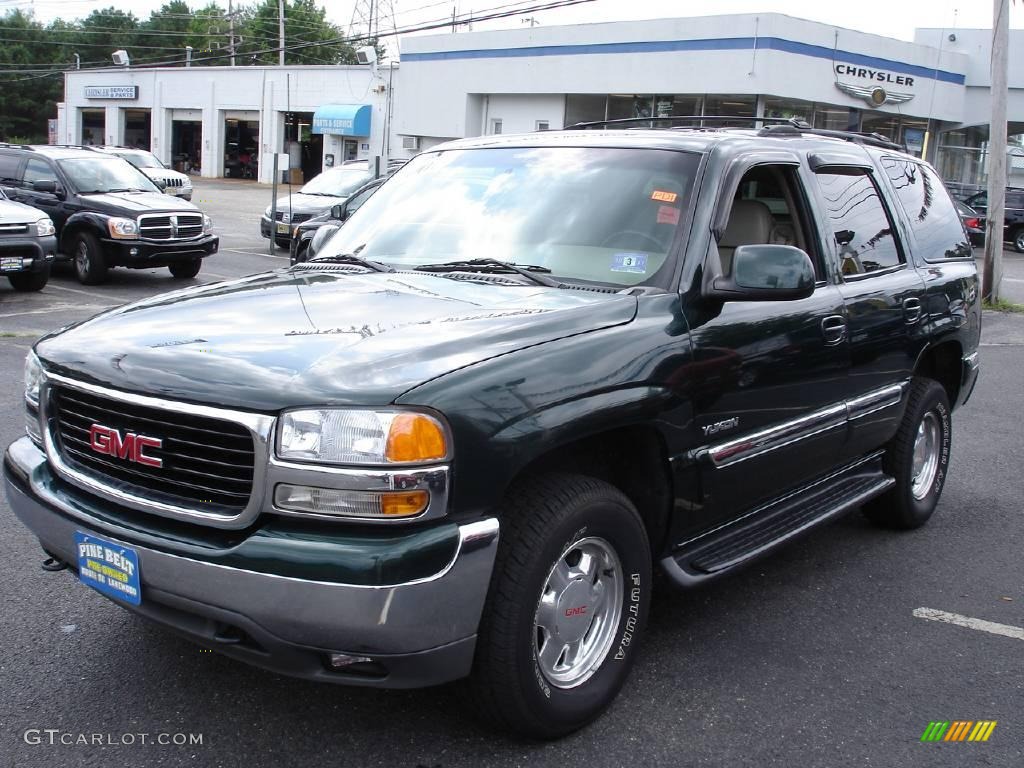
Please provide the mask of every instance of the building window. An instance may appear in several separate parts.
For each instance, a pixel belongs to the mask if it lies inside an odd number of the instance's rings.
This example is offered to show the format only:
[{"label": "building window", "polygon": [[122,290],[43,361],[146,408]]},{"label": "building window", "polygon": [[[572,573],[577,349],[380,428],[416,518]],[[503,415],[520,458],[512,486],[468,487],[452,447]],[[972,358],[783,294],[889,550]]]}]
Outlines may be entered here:
[{"label": "building window", "polygon": [[811,123],[814,113],[814,103],[797,99],[788,99],[771,96],[766,96],[764,100],[764,117],[791,119],[796,118]]},{"label": "building window", "polygon": [[566,96],[565,113],[565,126],[571,126],[578,123],[601,121],[606,120],[607,97],[603,95],[579,94],[570,94]]},{"label": "building window", "polygon": [[502,134],[503,122],[502,118],[491,118],[491,129],[490,133],[493,135],[498,135]]},{"label": "building window", "polygon": [[653,95],[623,95],[617,94],[608,96],[608,120],[619,119],[642,118],[652,117],[653,112]]},{"label": "building window", "polygon": [[538,120],[535,124],[535,131],[548,131],[550,128],[550,122],[547,120]]},{"label": "building window", "polygon": [[[756,96],[750,95],[708,95],[705,100],[704,110],[703,114],[711,116],[738,117],[754,117],[756,113]],[[732,126],[749,127],[753,124],[748,120],[740,120],[735,122],[725,121],[716,121],[707,124],[712,127]]]},{"label": "building window", "polygon": [[814,128],[829,130],[857,130],[857,121],[859,116],[857,110],[826,104],[816,104],[813,123]]}]

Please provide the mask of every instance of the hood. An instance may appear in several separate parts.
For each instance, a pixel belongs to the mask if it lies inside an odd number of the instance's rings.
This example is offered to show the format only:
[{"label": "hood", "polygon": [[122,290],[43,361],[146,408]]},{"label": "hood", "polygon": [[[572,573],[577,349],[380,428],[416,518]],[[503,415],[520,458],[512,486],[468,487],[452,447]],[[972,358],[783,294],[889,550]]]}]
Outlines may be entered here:
[{"label": "hood", "polygon": [[165,168],[141,168],[140,171],[145,175],[151,179],[178,179],[190,183],[189,178],[186,174]]},{"label": "hood", "polygon": [[44,212],[30,206],[6,199],[0,198],[0,224],[14,224],[33,223],[41,219],[48,217]]},{"label": "hood", "polygon": [[[335,196],[311,195],[297,192],[290,195],[291,201],[291,213],[316,214],[328,211],[335,205],[342,203],[346,200],[348,196]],[[277,204],[277,211],[289,212],[289,196],[285,196],[278,199]]]},{"label": "hood", "polygon": [[558,338],[629,322],[636,315],[637,299],[626,295],[530,286],[472,282],[414,272],[360,273],[296,268],[186,289],[118,308],[40,341],[35,349],[48,370],[101,385],[180,400],[269,412],[302,405],[386,405],[419,384],[473,363]]},{"label": "hood", "polygon": [[84,195],[81,199],[86,202],[89,210],[117,214],[129,213],[134,214],[153,212],[183,212],[200,213],[199,208],[193,204],[180,198],[176,198],[159,192],[130,192]]}]

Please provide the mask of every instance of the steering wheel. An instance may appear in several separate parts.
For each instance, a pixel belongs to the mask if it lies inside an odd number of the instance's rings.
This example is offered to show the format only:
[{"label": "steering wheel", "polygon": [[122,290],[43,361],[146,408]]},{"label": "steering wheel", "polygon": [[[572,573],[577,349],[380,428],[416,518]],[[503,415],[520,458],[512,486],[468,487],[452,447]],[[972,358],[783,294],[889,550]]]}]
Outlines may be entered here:
[{"label": "steering wheel", "polygon": [[[655,252],[662,252],[664,248],[661,242],[651,235],[640,231],[627,229],[614,233],[603,240],[600,247],[615,247],[614,243],[618,238],[628,236],[634,238],[638,238],[654,246],[650,251]],[[630,243],[621,247],[637,247],[634,243]]]}]

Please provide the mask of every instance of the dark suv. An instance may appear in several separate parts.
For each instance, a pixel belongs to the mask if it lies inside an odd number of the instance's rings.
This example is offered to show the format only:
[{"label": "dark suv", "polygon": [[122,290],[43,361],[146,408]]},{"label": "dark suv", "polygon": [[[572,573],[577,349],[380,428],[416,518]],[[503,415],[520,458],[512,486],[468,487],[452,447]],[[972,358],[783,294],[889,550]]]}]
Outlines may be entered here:
[{"label": "dark suv", "polygon": [[88,147],[40,146],[0,144],[0,185],[8,197],[46,212],[57,229],[59,259],[72,259],[76,276],[84,285],[104,282],[110,267],[146,268],[168,267],[173,277],[185,279],[199,274],[203,258],[217,252],[219,238],[211,233],[212,223],[193,203],[165,195],[150,179],[124,159]]},{"label": "dark suv", "polygon": [[881,527],[912,530],[933,516],[949,470],[952,411],[968,399],[976,383],[981,315],[977,273],[966,234],[945,187],[930,166],[876,139],[782,125],[756,130],[574,130],[457,141],[424,152],[382,185],[308,263],[130,304],[38,341],[26,362],[27,435],[7,448],[4,465],[9,505],[43,545],[50,570],[68,567],[84,582],[126,607],[241,661],[313,680],[379,687],[427,686],[469,676],[473,708],[492,724],[546,739],[588,724],[613,700],[626,678],[644,633],[655,567],[682,589],[701,586],[856,508]]},{"label": "dark suv", "polygon": [[[1024,253],[1024,189],[1014,187],[1006,188],[1005,197],[1004,226],[1004,241],[1012,243],[1018,252]],[[965,203],[983,216],[987,218],[987,192],[980,192],[966,199]],[[984,221],[979,224],[984,230]]]}]

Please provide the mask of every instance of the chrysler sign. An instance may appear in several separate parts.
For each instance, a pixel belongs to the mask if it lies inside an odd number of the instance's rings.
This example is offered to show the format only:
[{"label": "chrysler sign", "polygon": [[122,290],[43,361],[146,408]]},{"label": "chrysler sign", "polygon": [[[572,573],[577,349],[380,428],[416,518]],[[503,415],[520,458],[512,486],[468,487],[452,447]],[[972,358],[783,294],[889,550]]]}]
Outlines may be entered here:
[{"label": "chrysler sign", "polygon": [[127,85],[125,86],[86,86],[84,89],[86,99],[110,99],[133,100],[138,98],[138,85]]}]

